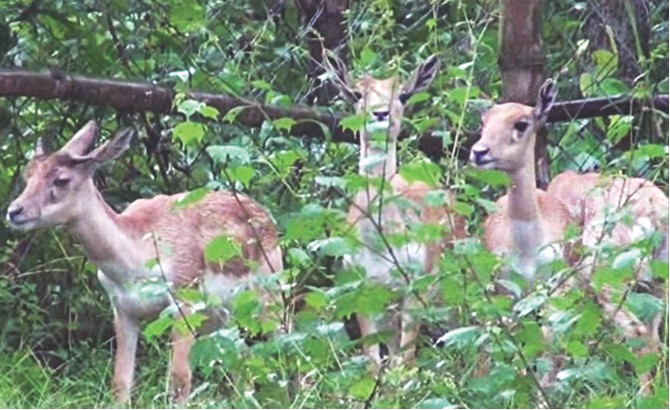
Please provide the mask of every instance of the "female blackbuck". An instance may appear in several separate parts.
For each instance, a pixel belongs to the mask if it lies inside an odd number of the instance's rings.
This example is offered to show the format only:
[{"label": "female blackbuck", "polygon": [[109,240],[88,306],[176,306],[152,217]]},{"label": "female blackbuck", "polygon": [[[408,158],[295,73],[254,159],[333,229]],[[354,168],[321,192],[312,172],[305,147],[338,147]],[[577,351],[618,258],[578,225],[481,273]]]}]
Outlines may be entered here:
[{"label": "female blackbuck", "polygon": [[544,126],[546,116],[554,101],[555,95],[552,81],[547,81],[540,91],[536,106],[532,107],[515,103],[497,104],[482,116],[481,138],[471,149],[470,161],[479,168],[494,169],[501,170],[509,174],[511,181],[510,191],[496,202],[497,211],[486,219],[484,241],[486,248],[495,253],[509,258],[513,268],[531,283],[535,280],[538,268],[564,256],[562,241],[570,220],[570,214],[562,202],[553,196],[536,188],[534,153],[536,132]]},{"label": "female blackbuck", "polygon": [[[595,173],[578,174],[572,171],[567,171],[556,177],[549,185],[547,192],[561,199],[568,209],[575,224],[582,226],[581,244],[588,253],[579,264],[579,270],[582,277],[590,279],[596,266],[601,264],[598,260],[601,252],[607,253],[607,247],[621,250],[632,247],[635,243],[652,239],[653,234],[659,235],[653,254],[646,255],[638,248],[629,249],[628,255],[634,257],[633,272],[636,280],[646,284],[652,294],[662,299],[667,299],[667,292],[664,286],[659,286],[658,279],[651,276],[650,258],[668,263],[668,228],[669,200],[667,195],[652,183],[642,178],[629,178],[621,176],[608,176]],[[660,348],[659,330],[663,320],[663,312],[657,313],[649,326],[645,326],[623,309],[619,308],[619,303],[611,301],[613,289],[605,287],[606,298],[601,301],[605,312],[612,316],[617,323],[621,324],[627,338],[641,338],[646,344],[640,349],[639,354],[657,353]],[[642,375],[643,392],[648,393],[651,380],[651,374]]]},{"label": "female blackbuck", "polygon": [[[584,193],[595,183],[591,176],[578,177],[570,173],[558,176],[549,192],[540,191],[535,185],[534,152],[536,133],[545,123],[546,117],[555,99],[553,82],[549,80],[541,87],[535,108],[514,103],[496,105],[483,115],[481,138],[472,148],[470,159],[476,167],[503,170],[511,176],[511,186],[508,193],[496,202],[497,211],[485,220],[485,246],[491,251],[509,259],[513,268],[531,283],[535,280],[539,269],[551,261],[564,258],[568,262],[573,262],[562,244],[568,224],[582,225],[584,229],[582,242],[588,246],[593,246],[602,240],[603,209],[619,194],[635,201],[633,214],[637,227],[621,227],[612,232],[615,242],[621,245],[638,238],[633,232],[652,229],[661,214],[666,215],[664,220],[667,227],[667,197],[647,185],[629,181],[629,188],[637,186],[638,194],[620,188],[619,182],[612,184],[611,199],[604,196],[585,199]],[[622,308],[618,309],[611,303],[609,292],[596,295],[604,311],[611,314],[626,336],[646,339],[650,350],[656,349],[657,343],[651,340],[649,329]],[[590,278],[586,276],[587,285]],[[579,268],[583,277],[583,269]],[[643,185],[647,188],[640,190]]]},{"label": "female blackbuck", "polygon": [[[418,182],[408,182],[398,174],[396,159],[397,142],[404,111],[404,105],[415,93],[428,87],[434,78],[440,62],[435,56],[431,56],[416,69],[411,80],[403,85],[395,77],[382,80],[366,76],[362,78],[354,85],[352,94],[357,97],[356,112],[365,119],[365,124],[359,133],[360,147],[359,174],[369,179],[368,185],[356,194],[349,208],[348,221],[354,228],[360,242],[356,253],[345,258],[346,266],[360,266],[364,271],[366,277],[374,283],[393,288],[405,285],[401,292],[406,292],[400,303],[400,313],[389,320],[357,314],[357,319],[363,338],[383,330],[391,330],[393,339],[389,345],[389,353],[394,356],[402,349],[403,353],[394,360],[412,361],[414,355],[415,343],[419,330],[419,322],[411,315],[421,295],[408,293],[409,282],[418,275],[431,272],[445,245],[456,235],[464,236],[464,221],[452,215],[445,206],[429,206],[425,200],[431,189],[428,185]],[[440,227],[442,235],[436,240],[417,240],[416,229],[424,223]],[[377,369],[383,364],[379,345],[373,344],[363,347],[372,367]],[[451,200],[451,192],[443,191],[447,203]]]},{"label": "female blackbuck", "polygon": [[[97,125],[91,120],[65,146],[55,153],[47,154],[38,141],[34,156],[27,169],[25,191],[8,207],[7,218],[13,229],[28,230],[61,225],[81,238],[86,254],[99,268],[98,277],[111,299],[117,343],[114,368],[113,389],[117,400],[124,402],[130,399],[140,320],[155,318],[165,308],[177,303],[170,288],[199,286],[203,293],[215,297],[226,306],[237,287],[249,285],[255,275],[267,275],[283,269],[275,225],[267,211],[251,199],[241,194],[222,191],[210,193],[191,206],[174,206],[184,195],[159,196],[135,201],[122,214],[117,214],[105,201],[95,186],[92,176],[98,166],[117,157],[128,148],[133,132],[129,130],[123,131],[93,151],[88,152],[97,132]],[[176,326],[172,334],[171,389],[173,400],[181,402],[190,395],[191,375],[188,357],[194,336]],[[204,250],[213,239],[224,237],[239,249],[238,255],[226,260],[209,261],[204,255]],[[149,292],[142,286],[149,283],[165,285],[158,292],[155,285]],[[190,310],[188,305],[179,305],[182,312]]]}]

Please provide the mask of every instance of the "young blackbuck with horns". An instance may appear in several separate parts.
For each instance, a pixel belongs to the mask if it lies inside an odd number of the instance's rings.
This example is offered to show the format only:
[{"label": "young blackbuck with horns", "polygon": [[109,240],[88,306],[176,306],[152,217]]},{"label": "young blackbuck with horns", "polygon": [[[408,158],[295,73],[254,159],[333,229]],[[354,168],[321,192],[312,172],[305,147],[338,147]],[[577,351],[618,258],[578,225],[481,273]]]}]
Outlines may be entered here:
[{"label": "young blackbuck with horns", "polygon": [[[114,365],[113,388],[117,401],[126,402],[130,398],[139,330],[141,320],[154,318],[169,305],[177,303],[168,288],[199,285],[205,294],[219,298],[225,307],[236,287],[246,285],[256,275],[267,275],[283,269],[275,225],[267,211],[251,199],[241,194],[224,191],[212,192],[194,204],[183,207],[174,206],[184,194],[167,196],[163,195],[135,201],[121,214],[117,214],[105,201],[95,186],[92,176],[98,166],[117,157],[128,148],[133,132],[129,130],[122,131],[104,144],[89,152],[97,132],[96,123],[91,121],[75,134],[69,142],[55,153],[46,153],[38,141],[34,156],[27,169],[25,191],[8,207],[7,218],[13,229],[28,230],[61,225],[81,238],[87,255],[99,268],[98,277],[111,299],[113,309],[117,346]],[[186,400],[190,394],[191,374],[188,358],[194,336],[175,327],[172,337],[173,354],[170,368],[173,399],[178,402]],[[204,256],[204,249],[214,238],[223,237],[239,245],[239,255],[224,261],[209,261]],[[157,282],[167,285],[161,293],[142,291],[142,284]],[[182,310],[188,312],[189,306],[180,305]]]},{"label": "young blackbuck with horns", "polygon": [[[647,181],[618,179],[600,180],[605,191],[595,189],[599,180],[597,176],[579,176],[570,172],[559,175],[550,186],[549,193],[535,188],[534,153],[536,133],[544,124],[555,99],[554,81],[549,80],[541,87],[535,108],[514,103],[497,104],[482,116],[481,138],[471,149],[470,160],[476,167],[503,170],[511,176],[511,186],[507,194],[496,202],[497,211],[486,219],[484,243],[487,249],[510,260],[512,267],[531,284],[537,279],[538,271],[553,260],[562,259],[575,264],[575,260],[566,253],[562,242],[567,228],[570,223],[583,228],[581,239],[583,245],[594,247],[608,238],[617,245],[630,244],[641,237],[640,232],[660,231],[665,234],[664,250],[658,250],[659,258],[667,260],[667,197],[657,188]],[[653,352],[658,349],[657,335],[622,307],[612,303],[610,291],[596,294],[597,301],[623,331],[626,338],[639,338],[645,341],[645,346],[638,354]],[[605,213],[608,208],[623,208],[626,201],[632,208],[633,223],[628,225],[619,222],[609,234],[605,232]],[[594,268],[579,264],[576,268],[585,287],[591,285],[590,271]],[[643,383],[649,378],[643,375]]]},{"label": "young blackbuck with horns", "polygon": [[[464,220],[454,217],[445,205],[427,205],[426,198],[432,188],[421,182],[408,182],[398,174],[396,159],[397,141],[400,131],[405,105],[412,95],[427,88],[433,80],[440,63],[436,56],[431,56],[416,69],[410,81],[403,85],[396,77],[382,80],[365,76],[345,91],[356,97],[356,112],[365,118],[365,124],[359,133],[360,147],[359,174],[370,179],[367,187],[357,193],[351,203],[348,215],[348,222],[355,230],[360,243],[356,253],[345,258],[345,264],[351,267],[360,265],[368,279],[377,284],[395,289],[404,286],[401,292],[406,292],[400,301],[399,314],[387,320],[383,317],[371,317],[357,313],[357,319],[363,338],[390,329],[393,339],[387,347],[395,362],[400,359],[406,362],[414,358],[415,342],[419,332],[419,321],[412,316],[412,309],[416,309],[420,295],[408,293],[409,282],[418,275],[431,272],[444,247],[455,235],[464,236]],[[416,231],[421,224],[440,226],[441,232],[436,240],[416,240]],[[379,369],[382,363],[379,344],[364,344],[364,349],[373,368]],[[450,192],[442,190],[444,201],[450,203],[452,197]]]}]

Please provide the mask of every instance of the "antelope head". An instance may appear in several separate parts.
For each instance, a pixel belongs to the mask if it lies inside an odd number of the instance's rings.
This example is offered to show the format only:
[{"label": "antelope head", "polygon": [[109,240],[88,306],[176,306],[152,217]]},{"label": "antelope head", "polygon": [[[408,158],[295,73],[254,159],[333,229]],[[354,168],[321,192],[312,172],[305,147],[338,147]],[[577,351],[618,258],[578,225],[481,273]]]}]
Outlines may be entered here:
[{"label": "antelope head", "polygon": [[7,219],[12,229],[27,230],[68,224],[75,222],[79,215],[86,211],[87,203],[96,192],[92,177],[96,168],[101,164],[117,157],[128,148],[133,133],[131,129],[124,130],[96,149],[87,153],[95,138],[98,128],[94,121],[90,121],[80,130],[57,152],[47,154],[40,138],[37,142],[34,155],[27,168],[25,175],[25,189],[10,205],[7,212]]},{"label": "antelope head", "polygon": [[440,62],[436,55],[432,55],[417,67],[409,81],[402,83],[398,77],[393,77],[385,79],[376,79],[370,76],[366,75],[353,83],[345,73],[344,88],[343,92],[355,105],[356,113],[366,117],[365,127],[360,132],[361,143],[366,145],[370,143],[372,135],[378,133],[386,135],[390,142],[395,142],[400,132],[405,105],[412,96],[418,92],[426,89],[433,81],[439,68]]},{"label": "antelope head", "polygon": [[470,155],[470,162],[479,168],[496,169],[508,172],[514,172],[529,165],[534,166],[534,150],[536,133],[543,127],[546,121],[547,115],[553,104],[556,96],[553,80],[548,79],[540,89],[535,107],[514,103],[497,104],[482,116],[482,129],[480,139],[473,145]]}]

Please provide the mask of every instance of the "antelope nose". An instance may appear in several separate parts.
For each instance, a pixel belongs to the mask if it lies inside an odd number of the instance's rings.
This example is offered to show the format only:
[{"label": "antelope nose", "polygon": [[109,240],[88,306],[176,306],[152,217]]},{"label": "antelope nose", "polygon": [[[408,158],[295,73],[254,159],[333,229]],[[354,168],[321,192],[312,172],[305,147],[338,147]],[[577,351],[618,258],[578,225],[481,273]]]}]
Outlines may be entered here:
[{"label": "antelope nose", "polygon": [[14,221],[15,217],[19,216],[22,212],[25,209],[21,206],[17,206],[19,207],[10,207],[8,210],[7,215],[7,219],[10,221]]},{"label": "antelope nose", "polygon": [[485,162],[484,157],[490,152],[489,148],[483,148],[473,147],[472,151],[471,152],[471,161],[476,164],[481,164],[479,163]]},{"label": "antelope nose", "polygon": [[383,121],[388,119],[389,115],[389,111],[373,111],[373,113],[372,113],[374,117],[377,121]]}]

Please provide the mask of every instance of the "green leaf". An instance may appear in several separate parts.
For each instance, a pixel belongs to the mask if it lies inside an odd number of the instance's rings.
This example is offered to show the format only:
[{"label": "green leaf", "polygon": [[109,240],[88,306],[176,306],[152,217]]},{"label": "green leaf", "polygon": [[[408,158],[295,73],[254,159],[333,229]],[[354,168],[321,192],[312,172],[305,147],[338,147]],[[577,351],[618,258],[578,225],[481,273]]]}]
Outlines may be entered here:
[{"label": "green leaf", "polygon": [[433,162],[426,159],[427,160],[413,162],[402,165],[399,171],[400,175],[409,183],[417,182],[422,182],[432,187],[438,185],[442,172],[439,166]]},{"label": "green leaf", "polygon": [[190,121],[186,121],[179,124],[173,128],[173,135],[186,145],[188,145],[193,142],[201,142],[204,136],[205,132],[205,126],[200,123]]},{"label": "green leaf", "polygon": [[170,24],[182,32],[187,32],[195,30],[205,26],[206,25],[204,9],[202,5],[201,5],[196,2],[178,1],[170,4],[169,16]]},{"label": "green leaf", "polygon": [[178,106],[177,110],[182,113],[189,119],[194,113],[198,112],[205,107],[205,103],[195,100],[189,99],[180,102]]},{"label": "green leaf", "polygon": [[366,120],[366,116],[362,115],[351,115],[342,119],[339,124],[341,128],[345,130],[349,129],[353,132],[357,132],[361,130],[365,124]]},{"label": "green leaf", "polygon": [[290,131],[291,127],[297,122],[292,118],[288,117],[283,117],[273,121],[273,125],[277,130],[281,130],[283,129],[287,131]]},{"label": "green leaf", "polygon": [[327,299],[325,293],[319,290],[315,290],[305,295],[305,301],[307,305],[317,310],[320,310],[326,306],[327,306]]},{"label": "green leaf", "polygon": [[355,312],[365,315],[371,315],[383,312],[388,302],[392,299],[393,295],[386,287],[379,285],[371,285],[362,288],[358,294],[356,300]]},{"label": "green leaf", "polygon": [[629,93],[630,89],[626,83],[620,80],[613,78],[605,78],[600,85],[601,92],[606,96],[613,96],[625,94]]},{"label": "green leaf", "polygon": [[228,236],[222,235],[216,237],[208,243],[204,251],[205,260],[210,262],[221,263],[222,264],[231,259],[242,255],[242,248],[239,242]]},{"label": "green leaf", "polygon": [[587,403],[586,408],[591,409],[621,409],[626,407],[627,400],[623,397],[597,397],[592,399]]},{"label": "green leaf", "polygon": [[173,203],[172,208],[176,210],[185,208],[191,205],[195,204],[204,198],[208,194],[212,191],[207,188],[198,188],[188,193],[184,196]]},{"label": "green leaf", "polygon": [[421,91],[412,95],[408,101],[404,104],[407,106],[414,104],[420,103],[428,100],[431,98],[431,94],[425,91]]},{"label": "green leaf", "polygon": [[464,202],[458,201],[456,201],[453,205],[454,212],[460,215],[464,216],[469,217],[473,214],[474,210],[473,206]]},{"label": "green leaf", "polygon": [[231,123],[235,121],[237,117],[241,112],[247,108],[248,107],[242,106],[237,106],[239,107],[234,107],[232,108],[227,112],[225,114],[222,121]]},{"label": "green leaf", "polygon": [[309,250],[315,251],[322,255],[329,256],[343,256],[347,254],[350,254],[354,251],[348,241],[341,237],[332,237],[313,241],[307,245]]},{"label": "green leaf", "polygon": [[367,47],[362,50],[359,61],[360,61],[361,66],[365,68],[370,67],[375,61],[378,55],[369,48]]},{"label": "green leaf", "polygon": [[611,121],[607,131],[607,137],[609,141],[613,144],[617,143],[624,137],[628,135],[631,129],[632,123],[634,116],[610,116]]},{"label": "green leaf", "polygon": [[567,351],[571,356],[579,358],[584,358],[588,357],[589,353],[587,346],[581,341],[574,339],[568,341],[566,348]]},{"label": "green leaf", "polygon": [[589,97],[595,95],[595,88],[593,85],[593,76],[589,73],[582,73],[579,78],[579,87],[581,92],[585,97]]},{"label": "green leaf", "polygon": [[248,187],[251,180],[255,174],[255,170],[251,166],[245,165],[239,165],[228,169],[228,173],[230,177],[233,181],[240,182],[243,186]]},{"label": "green leaf", "polygon": [[517,340],[522,343],[524,355],[528,358],[533,358],[539,356],[542,352],[546,350],[544,338],[539,325],[536,322],[527,320],[522,322],[522,330],[517,335]]},{"label": "green leaf", "polygon": [[499,284],[513,295],[514,295],[516,299],[522,298],[521,297],[522,293],[522,290],[520,286],[514,282],[509,280],[501,279],[499,279],[495,281]]},{"label": "green leaf", "polygon": [[207,105],[201,107],[199,111],[202,116],[215,120],[217,119],[219,115],[219,111],[215,108]]},{"label": "green leaf", "polygon": [[327,187],[332,187],[339,188],[344,190],[346,186],[346,181],[342,177],[336,176],[317,176],[314,180],[316,184],[321,185]]},{"label": "green leaf", "polygon": [[502,171],[496,170],[480,169],[482,170],[472,170],[466,174],[474,179],[475,179],[480,181],[493,187],[508,187],[510,184],[510,180],[508,175]]},{"label": "green leaf", "polygon": [[632,313],[646,323],[650,323],[657,314],[661,314],[664,310],[665,306],[664,302],[660,299],[650,294],[630,292],[626,300],[626,305]]},{"label": "green leaf", "polygon": [[374,379],[370,376],[366,376],[361,379],[355,382],[349,389],[349,394],[356,399],[360,400],[364,400],[368,398],[371,394],[374,388],[375,384]]},{"label": "green leaf", "polygon": [[439,338],[436,343],[444,343],[445,348],[455,344],[461,347],[470,344],[479,336],[480,332],[479,327],[475,326],[467,326],[454,329],[446,333]]},{"label": "green leaf", "polygon": [[299,248],[289,248],[287,253],[288,259],[293,266],[306,266],[311,263],[311,259],[307,253],[303,249]]},{"label": "green leaf", "polygon": [[143,332],[144,337],[150,340],[163,334],[171,327],[172,323],[172,319],[171,315],[167,315],[161,314],[158,318],[150,322],[145,328]]},{"label": "green leaf", "polygon": [[596,67],[595,74],[595,78],[599,81],[603,81],[605,78],[615,74],[618,64],[618,56],[614,53],[608,50],[604,49],[597,49],[592,53],[592,57]]},{"label": "green leaf", "polygon": [[518,315],[520,317],[524,317],[535,311],[545,304],[547,299],[545,295],[537,293],[532,293],[525,298],[517,302],[514,306],[514,310]]},{"label": "green leaf", "polygon": [[242,164],[246,164],[250,162],[250,154],[245,148],[232,145],[214,145],[207,147],[206,151],[216,162],[223,165]]}]

